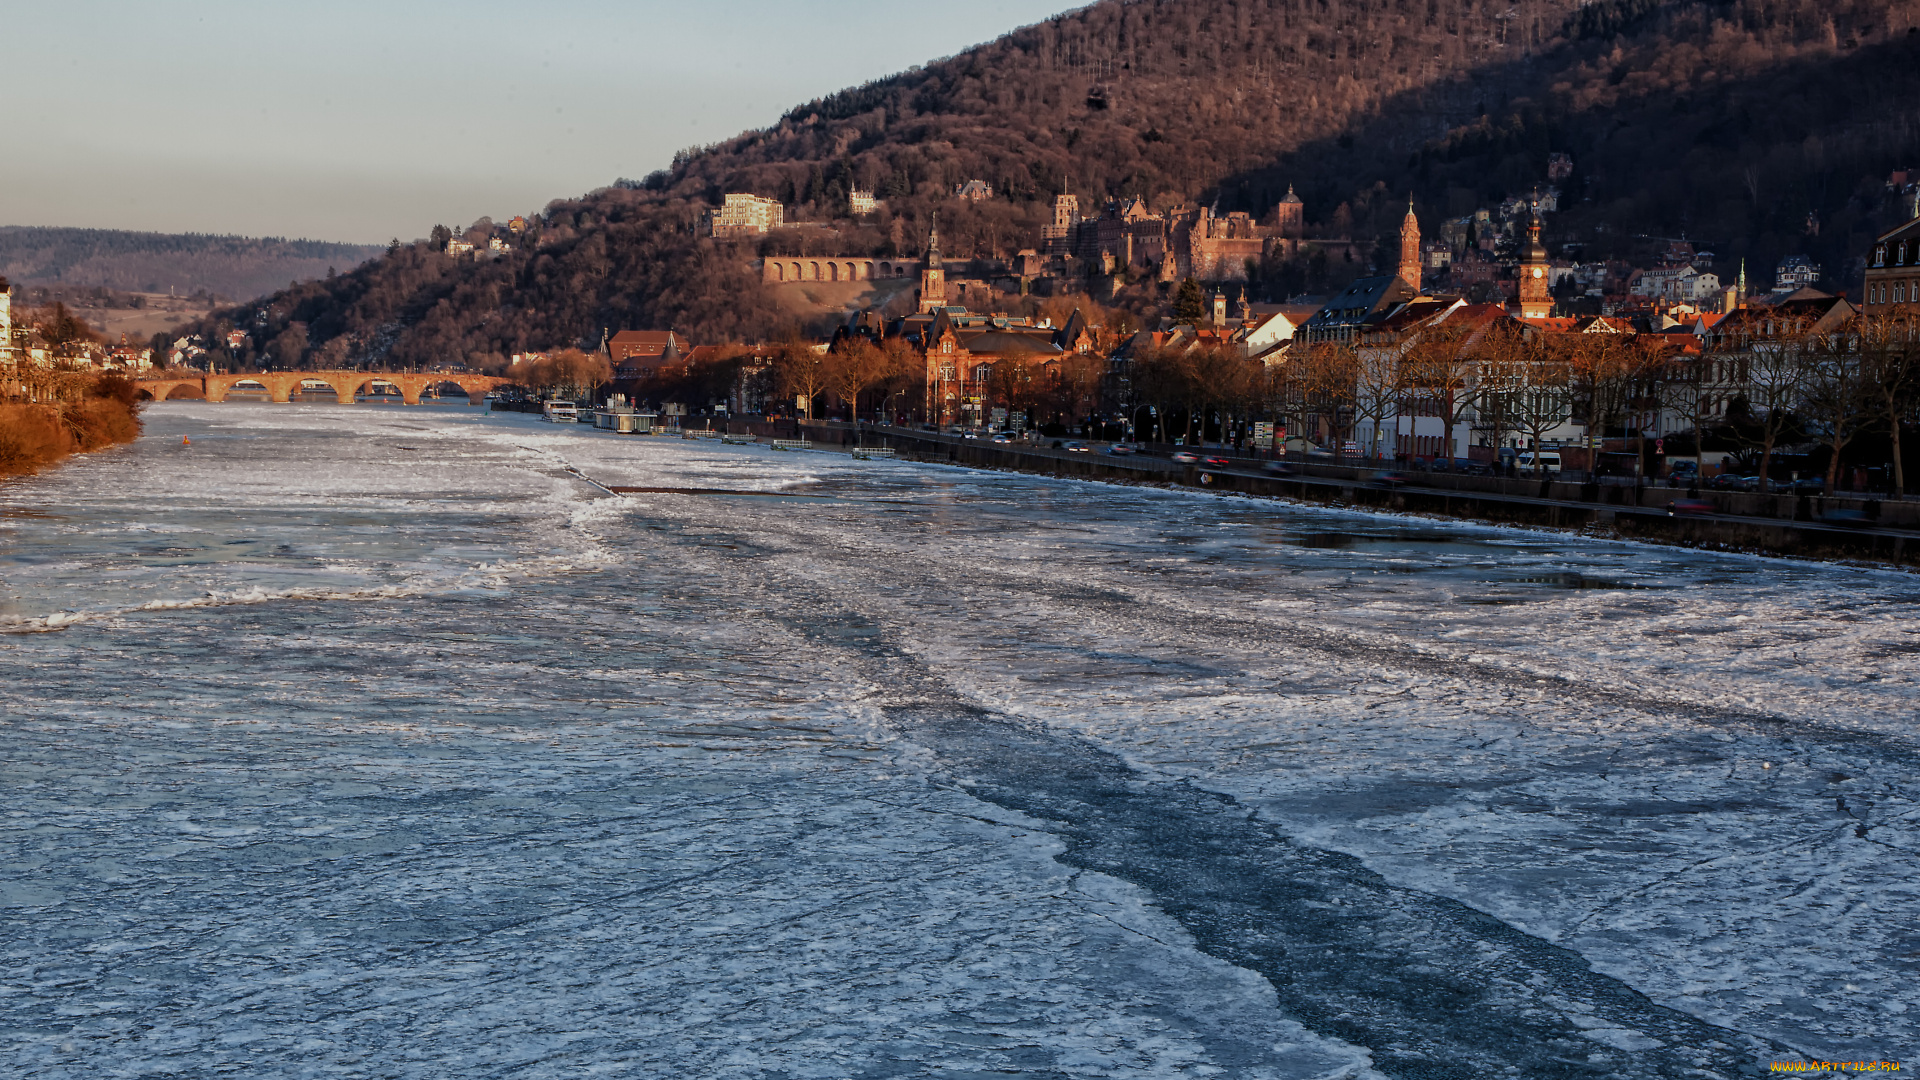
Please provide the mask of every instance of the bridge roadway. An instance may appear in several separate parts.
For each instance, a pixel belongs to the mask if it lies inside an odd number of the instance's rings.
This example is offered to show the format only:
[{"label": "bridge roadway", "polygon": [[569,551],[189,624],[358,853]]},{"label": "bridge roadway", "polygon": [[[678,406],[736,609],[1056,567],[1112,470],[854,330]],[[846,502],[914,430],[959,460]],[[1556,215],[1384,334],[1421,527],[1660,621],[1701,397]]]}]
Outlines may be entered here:
[{"label": "bridge roadway", "polygon": [[489,391],[512,381],[504,378],[472,374],[325,370],[218,374],[155,375],[135,380],[140,392],[147,400],[164,401],[181,388],[193,389],[210,402],[222,402],[238,383],[255,382],[266,389],[275,403],[286,403],[309,380],[324,383],[335,393],[340,404],[355,404],[357,394],[376,380],[394,385],[400,391],[404,404],[418,405],[426,388],[451,383],[467,394],[471,405],[480,405]]}]

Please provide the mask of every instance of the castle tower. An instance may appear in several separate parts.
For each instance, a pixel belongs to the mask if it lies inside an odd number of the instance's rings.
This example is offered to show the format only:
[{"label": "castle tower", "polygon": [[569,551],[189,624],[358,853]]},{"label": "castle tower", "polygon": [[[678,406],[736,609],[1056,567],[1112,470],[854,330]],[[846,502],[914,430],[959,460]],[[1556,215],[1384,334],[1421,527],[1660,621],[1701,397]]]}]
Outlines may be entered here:
[{"label": "castle tower", "polygon": [[1530,216],[1527,233],[1527,242],[1523,250],[1519,272],[1517,307],[1521,318],[1542,318],[1551,315],[1553,304],[1550,288],[1548,255],[1540,237],[1541,222],[1536,208]]},{"label": "castle tower", "polygon": [[1290,185],[1287,193],[1278,204],[1276,215],[1276,236],[1290,240],[1297,240],[1302,236],[1304,227],[1303,212],[1303,203]]},{"label": "castle tower", "polygon": [[1055,199],[1053,226],[1058,229],[1068,229],[1080,222],[1081,218],[1079,210],[1077,196],[1064,192]]},{"label": "castle tower", "polygon": [[1420,232],[1411,197],[1408,210],[1400,230],[1400,253],[1397,276],[1418,294],[1421,290]]},{"label": "castle tower", "polygon": [[919,312],[924,313],[936,312],[946,307],[946,286],[939,248],[936,213],[930,231],[925,262],[922,270],[919,294]]}]

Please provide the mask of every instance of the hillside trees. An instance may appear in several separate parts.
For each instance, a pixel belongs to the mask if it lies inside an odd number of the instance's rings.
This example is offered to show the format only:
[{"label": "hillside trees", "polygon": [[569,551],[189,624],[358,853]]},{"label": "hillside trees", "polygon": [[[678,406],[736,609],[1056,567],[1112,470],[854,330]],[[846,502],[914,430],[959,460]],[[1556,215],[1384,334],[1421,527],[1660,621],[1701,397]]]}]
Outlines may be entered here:
[{"label": "hillside trees", "polygon": [[[1291,183],[1308,203],[1308,235],[1349,234],[1360,247],[1393,235],[1410,189],[1428,225],[1540,184],[1549,153],[1570,151],[1577,165],[1548,240],[1583,242],[1588,256],[1625,253],[1636,234],[1710,236],[1730,277],[1740,256],[1760,265],[1802,251],[1838,272],[1894,207],[1881,188],[1887,171],[1920,159],[1920,34],[1908,34],[1920,12],[1903,0],[1672,0],[1651,8],[1638,0],[1548,0],[1511,11],[1468,0],[1383,0],[1317,7],[1289,0],[1102,0],[948,59],[799,106],[771,125],[680,156],[662,175],[550,204],[512,256],[483,262],[448,258],[425,243],[400,246],[374,264],[225,315],[247,326],[256,315],[308,323],[315,344],[346,334],[365,359],[419,365],[596,342],[607,328],[674,328],[696,341],[766,340],[786,319],[745,268],[752,247],[700,239],[699,216],[730,190],[794,199],[795,218],[829,217],[848,183],[878,184],[890,199],[884,220],[847,238],[916,252],[937,210],[950,256],[1005,254],[1032,244],[1062,181],[1092,211],[1108,197],[1140,194],[1159,210],[1183,202],[1266,215]],[[1269,287],[1330,284],[1366,268],[1339,260],[1273,269]],[[973,176],[995,185],[996,198],[967,206],[950,199],[952,185]],[[1822,228],[1805,231],[1810,208]]]}]

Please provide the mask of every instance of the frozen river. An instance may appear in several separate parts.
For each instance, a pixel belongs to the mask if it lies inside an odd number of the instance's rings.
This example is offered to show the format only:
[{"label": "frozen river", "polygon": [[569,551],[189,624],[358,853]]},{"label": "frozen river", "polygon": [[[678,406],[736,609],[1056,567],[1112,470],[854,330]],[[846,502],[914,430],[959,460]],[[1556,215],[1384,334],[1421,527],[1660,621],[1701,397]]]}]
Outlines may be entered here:
[{"label": "frozen river", "polygon": [[[1913,1060],[1920,1042],[1920,852],[1915,849],[1920,578],[1160,490],[602,433],[465,409],[171,403],[150,410],[145,439],[0,490],[0,1076],[361,1077],[1660,1077],[1748,1075],[1781,1058]],[[721,489],[759,494],[609,496],[600,485]]]}]

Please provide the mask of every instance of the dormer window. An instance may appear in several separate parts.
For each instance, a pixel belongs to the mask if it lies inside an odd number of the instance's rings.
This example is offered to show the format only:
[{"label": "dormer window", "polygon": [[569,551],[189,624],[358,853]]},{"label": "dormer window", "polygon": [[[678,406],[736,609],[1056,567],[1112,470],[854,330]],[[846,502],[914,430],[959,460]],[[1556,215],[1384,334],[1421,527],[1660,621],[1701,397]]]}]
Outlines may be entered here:
[{"label": "dormer window", "polygon": [[1876,247],[1874,255],[1874,265],[1878,267],[1886,265],[1887,247],[1883,244]]}]

